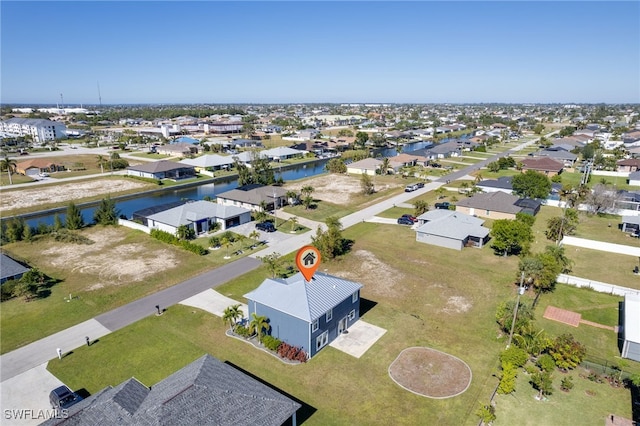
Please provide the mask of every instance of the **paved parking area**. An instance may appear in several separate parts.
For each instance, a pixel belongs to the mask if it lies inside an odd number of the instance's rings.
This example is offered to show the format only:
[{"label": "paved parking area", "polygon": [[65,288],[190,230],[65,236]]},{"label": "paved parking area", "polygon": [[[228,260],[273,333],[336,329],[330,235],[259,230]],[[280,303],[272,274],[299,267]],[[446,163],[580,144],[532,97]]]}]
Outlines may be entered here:
[{"label": "paved parking area", "polygon": [[47,362],[38,366],[2,382],[0,386],[0,394],[2,409],[2,416],[0,423],[4,426],[12,425],[21,426],[37,425],[48,419],[52,412],[49,400],[49,392],[63,383],[46,370]]},{"label": "paved parking area", "polygon": [[222,318],[224,310],[231,305],[240,304],[244,318],[248,317],[248,306],[225,296],[211,289],[209,289],[180,302],[180,304],[195,307],[211,313]]},{"label": "paved parking area", "polygon": [[330,345],[335,348],[357,358],[359,358],[383,336],[387,330],[377,326],[367,323],[363,320],[359,320],[348,329],[348,333],[339,335]]}]

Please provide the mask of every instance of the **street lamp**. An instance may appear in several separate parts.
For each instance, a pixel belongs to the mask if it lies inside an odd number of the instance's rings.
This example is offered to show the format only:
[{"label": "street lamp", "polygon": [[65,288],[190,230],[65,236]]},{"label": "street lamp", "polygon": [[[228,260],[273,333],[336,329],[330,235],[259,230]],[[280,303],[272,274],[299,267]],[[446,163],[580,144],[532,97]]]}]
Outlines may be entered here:
[{"label": "street lamp", "polygon": [[518,290],[518,294],[516,304],[514,308],[514,313],[508,342],[506,348],[509,348],[511,344],[513,335],[514,333],[515,326],[519,304],[520,297],[523,293],[524,295],[525,287],[523,286],[524,276],[524,271],[522,271],[521,276],[520,284]]}]

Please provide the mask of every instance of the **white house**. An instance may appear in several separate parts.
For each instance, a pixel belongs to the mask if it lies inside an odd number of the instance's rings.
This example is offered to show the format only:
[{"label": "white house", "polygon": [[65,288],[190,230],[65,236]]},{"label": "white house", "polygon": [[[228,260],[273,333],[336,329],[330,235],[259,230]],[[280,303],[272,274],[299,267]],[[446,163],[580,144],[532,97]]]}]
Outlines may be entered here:
[{"label": "white house", "polygon": [[58,139],[67,139],[66,126],[60,122],[43,119],[36,119],[14,117],[0,122],[0,133],[10,136],[32,136],[34,143],[41,143]]}]

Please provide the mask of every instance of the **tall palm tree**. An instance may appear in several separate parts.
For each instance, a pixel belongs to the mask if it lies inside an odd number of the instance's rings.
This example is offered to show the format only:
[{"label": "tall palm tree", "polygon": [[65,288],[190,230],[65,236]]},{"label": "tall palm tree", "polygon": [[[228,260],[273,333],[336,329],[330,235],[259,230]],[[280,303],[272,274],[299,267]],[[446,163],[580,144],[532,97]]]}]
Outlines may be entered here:
[{"label": "tall palm tree", "polygon": [[255,332],[258,336],[258,341],[261,342],[263,335],[263,331],[270,331],[271,327],[266,316],[258,316],[254,311],[252,314],[252,318],[249,324],[249,329],[251,333]]},{"label": "tall palm tree", "polygon": [[240,309],[241,305],[240,304],[236,304],[228,307],[224,309],[222,318],[225,323],[229,323],[231,331],[235,330],[236,324],[237,326],[238,319],[242,318],[244,312]]},{"label": "tall palm tree", "polygon": [[312,186],[308,185],[301,188],[301,192],[306,196],[304,197],[308,197],[312,194],[311,193],[315,191],[315,190]]},{"label": "tall palm tree", "polygon": [[10,185],[12,185],[12,173],[15,172],[17,164],[15,160],[11,159],[5,154],[4,158],[1,161],[0,166],[2,170],[6,170],[8,174],[9,182]]},{"label": "tall palm tree", "polygon": [[228,307],[224,309],[222,319],[225,324],[228,323],[230,328],[230,331],[232,331],[234,327],[234,320],[233,315],[231,309],[231,307]]},{"label": "tall palm tree", "polygon": [[104,166],[106,163],[107,162],[103,155],[97,155],[96,160],[97,164],[99,165],[101,169],[101,173],[104,173]]},{"label": "tall palm tree", "polygon": [[220,244],[226,248],[226,252],[225,259],[227,259],[230,257],[228,252],[230,247],[232,243],[227,237],[223,237],[220,242]]},{"label": "tall palm tree", "polygon": [[380,167],[380,174],[383,175],[387,175],[390,167],[390,161],[388,157],[384,157],[386,158],[383,158]]},{"label": "tall palm tree", "polygon": [[298,222],[298,218],[295,216],[293,216],[289,219],[291,223],[291,233],[295,232],[295,231],[297,227]]},{"label": "tall palm tree", "polygon": [[260,237],[260,233],[256,230],[255,229],[250,233],[249,233],[248,237],[254,240],[258,241],[258,240]]}]

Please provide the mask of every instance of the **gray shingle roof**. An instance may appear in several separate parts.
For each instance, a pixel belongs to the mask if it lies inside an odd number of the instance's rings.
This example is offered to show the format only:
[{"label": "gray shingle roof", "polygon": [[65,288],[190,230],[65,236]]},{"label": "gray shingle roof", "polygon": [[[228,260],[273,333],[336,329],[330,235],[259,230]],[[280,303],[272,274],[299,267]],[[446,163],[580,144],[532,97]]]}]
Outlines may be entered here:
[{"label": "gray shingle roof", "polygon": [[42,424],[47,425],[133,425],[148,426],[169,425],[173,426],[188,425],[213,425],[218,426],[231,425],[272,426],[281,425],[296,412],[301,405],[259,381],[209,355],[205,355],[168,377],[149,389],[133,378],[126,381],[114,388],[109,387],[86,399],[71,408],[67,419],[51,419]]},{"label": "gray shingle roof", "polygon": [[13,278],[26,272],[30,270],[30,268],[26,267],[8,256],[0,252],[0,279],[3,281],[7,279]]},{"label": "gray shingle roof", "polygon": [[504,176],[496,179],[491,179],[483,180],[477,183],[476,186],[481,187],[495,188],[513,190],[512,183],[512,176]]},{"label": "gray shingle roof", "polygon": [[311,322],[317,319],[346,299],[363,287],[361,284],[323,273],[316,272],[311,282],[307,283],[300,272],[286,279],[266,279],[257,289],[244,295],[247,299],[252,300],[305,321]]},{"label": "gray shingle roof", "polygon": [[464,199],[458,202],[457,206],[493,211],[507,213],[515,214],[521,211],[523,209],[515,205],[519,198],[501,191],[496,191],[496,192],[476,194],[472,197]]},{"label": "gray shingle roof", "polygon": [[208,154],[196,158],[190,159],[185,159],[181,161],[184,165],[185,164],[196,167],[216,167],[226,165],[230,165],[234,164],[234,159],[228,156],[223,156],[216,154]]}]

